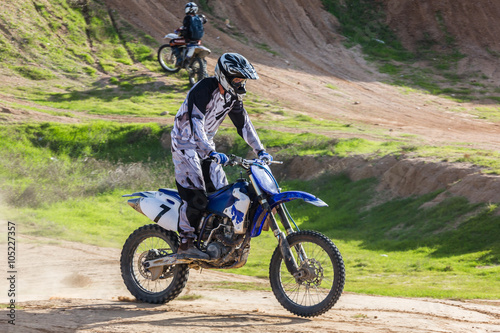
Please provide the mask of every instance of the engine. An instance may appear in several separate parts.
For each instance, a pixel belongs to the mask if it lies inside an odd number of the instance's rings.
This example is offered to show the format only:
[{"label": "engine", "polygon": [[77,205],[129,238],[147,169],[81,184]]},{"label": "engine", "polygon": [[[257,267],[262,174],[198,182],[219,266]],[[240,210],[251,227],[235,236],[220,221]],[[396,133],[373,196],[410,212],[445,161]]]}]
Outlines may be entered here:
[{"label": "engine", "polygon": [[207,254],[209,254],[212,259],[224,259],[224,262],[230,262],[235,260],[237,256],[229,256],[228,258],[223,258],[232,252],[232,253],[236,255],[236,252],[231,250],[239,248],[245,235],[235,233],[234,225],[231,219],[227,217],[218,215],[210,215],[207,219],[204,229],[202,231],[204,244],[206,249]]},{"label": "engine", "polygon": [[206,249],[207,254],[209,254],[211,258],[221,258],[225,255],[230,252],[230,247],[224,246],[222,243],[215,241],[211,242],[207,247],[207,251]]}]

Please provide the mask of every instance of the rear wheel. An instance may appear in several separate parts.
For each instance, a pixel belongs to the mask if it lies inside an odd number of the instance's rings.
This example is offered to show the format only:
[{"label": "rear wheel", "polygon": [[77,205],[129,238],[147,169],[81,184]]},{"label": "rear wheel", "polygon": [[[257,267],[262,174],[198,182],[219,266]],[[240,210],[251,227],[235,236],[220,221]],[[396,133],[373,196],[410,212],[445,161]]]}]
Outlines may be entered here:
[{"label": "rear wheel", "polygon": [[177,56],[172,52],[172,47],[168,44],[164,44],[159,48],[158,53],[158,60],[162,68],[166,71],[170,73],[175,73],[179,71],[181,69],[175,66],[177,60]]},{"label": "rear wheel", "polygon": [[194,57],[192,64],[190,65],[189,72],[189,81],[191,86],[192,86],[198,82],[206,77],[208,77],[206,69],[206,61],[203,59],[196,57],[195,59]]},{"label": "rear wheel", "polygon": [[275,250],[271,259],[269,275],[272,289],[277,299],[284,308],[297,315],[305,317],[312,317],[320,315],[332,308],[342,293],[345,280],[345,270],[342,257],[338,249],[330,239],[320,233],[313,231],[302,231],[288,235],[287,239],[299,269],[295,277],[288,271],[281,252],[279,246]]},{"label": "rear wheel", "polygon": [[179,241],[178,237],[174,232],[166,230],[156,224],[150,224],[139,228],[132,233],[126,241],[122,250],[120,262],[122,277],[127,288],[137,299],[144,302],[156,304],[161,303],[165,303],[175,298],[181,293],[186,284],[189,274],[189,267],[186,265],[178,265],[164,266],[158,277],[153,281],[153,274],[142,264],[147,260],[160,258],[177,252]]}]

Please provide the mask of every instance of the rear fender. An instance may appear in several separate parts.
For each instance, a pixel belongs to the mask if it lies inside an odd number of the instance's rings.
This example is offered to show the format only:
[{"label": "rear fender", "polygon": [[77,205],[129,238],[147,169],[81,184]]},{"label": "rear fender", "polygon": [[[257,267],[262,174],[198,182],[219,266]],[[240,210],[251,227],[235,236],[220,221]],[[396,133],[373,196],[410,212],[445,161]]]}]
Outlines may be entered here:
[{"label": "rear fender", "polygon": [[129,199],[128,204],[137,211],[141,213],[167,230],[178,231],[179,209],[182,201],[177,191],[170,189],[160,189],[157,191],[152,191],[136,192],[131,194],[123,195],[123,197],[139,197],[137,198]]},{"label": "rear fender", "polygon": [[[208,56],[211,52],[211,50],[205,47],[200,45],[197,45],[191,48],[190,46],[190,51],[190,52],[193,52],[193,56],[196,56],[202,59]],[[194,50],[192,51],[191,50],[192,48]],[[190,57],[192,56],[187,55]]]},{"label": "rear fender", "polygon": [[170,33],[166,35],[165,34],[164,39],[176,39],[180,37],[178,34],[174,33]]},{"label": "rear fender", "polygon": [[[326,207],[328,206],[325,202],[313,195],[309,193],[300,191],[287,191],[276,194],[269,198],[269,202],[271,209],[275,208],[280,204],[290,201],[294,200],[301,199],[310,204],[314,205],[318,207]],[[261,232],[265,222],[268,216],[268,212],[263,209],[262,206],[259,206],[256,211],[254,216],[253,227],[251,233],[251,237],[255,237],[259,236]]]}]

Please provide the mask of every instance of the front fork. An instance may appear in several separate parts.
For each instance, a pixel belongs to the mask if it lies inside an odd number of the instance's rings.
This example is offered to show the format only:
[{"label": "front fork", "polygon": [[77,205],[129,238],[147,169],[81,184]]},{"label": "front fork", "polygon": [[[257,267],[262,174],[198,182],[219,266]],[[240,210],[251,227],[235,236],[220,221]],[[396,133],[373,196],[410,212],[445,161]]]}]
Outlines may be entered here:
[{"label": "front fork", "polygon": [[[288,271],[296,278],[300,277],[301,273],[286,237],[288,235],[294,232],[282,204],[278,205],[277,210],[278,214],[287,234],[280,230],[278,223],[267,200],[263,195],[263,194],[257,186],[253,186],[262,206],[268,213],[267,215],[269,219],[269,225],[279,243],[279,247],[285,262]],[[295,246],[299,259],[302,263],[306,259],[306,255],[302,246],[299,244]],[[256,184],[255,180],[252,174],[249,174],[252,184]]]}]

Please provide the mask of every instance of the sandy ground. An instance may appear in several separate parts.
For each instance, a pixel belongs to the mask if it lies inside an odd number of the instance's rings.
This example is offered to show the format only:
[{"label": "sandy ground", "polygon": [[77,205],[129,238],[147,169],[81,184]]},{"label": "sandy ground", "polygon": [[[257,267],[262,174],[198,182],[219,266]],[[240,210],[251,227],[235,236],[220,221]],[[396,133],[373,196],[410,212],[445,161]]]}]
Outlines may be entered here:
[{"label": "sandy ground", "polygon": [[[310,319],[296,317],[282,308],[270,291],[242,291],[227,289],[214,289],[207,286],[210,282],[229,281],[268,283],[259,279],[216,271],[191,271],[188,283],[181,295],[198,295],[202,297],[191,300],[177,299],[162,306],[136,302],[124,286],[119,271],[119,250],[37,237],[18,235],[16,254],[17,273],[15,326],[8,324],[5,318],[9,312],[5,309],[1,310],[0,332],[190,332],[194,331],[215,332],[344,332],[489,332],[500,332],[500,301],[465,301],[385,297],[344,293],[335,307],[322,316]],[[9,287],[2,277],[0,303],[7,303],[6,292]],[[6,251],[6,244],[2,244],[2,252]],[[3,258],[2,266],[6,268],[7,264]]]}]

